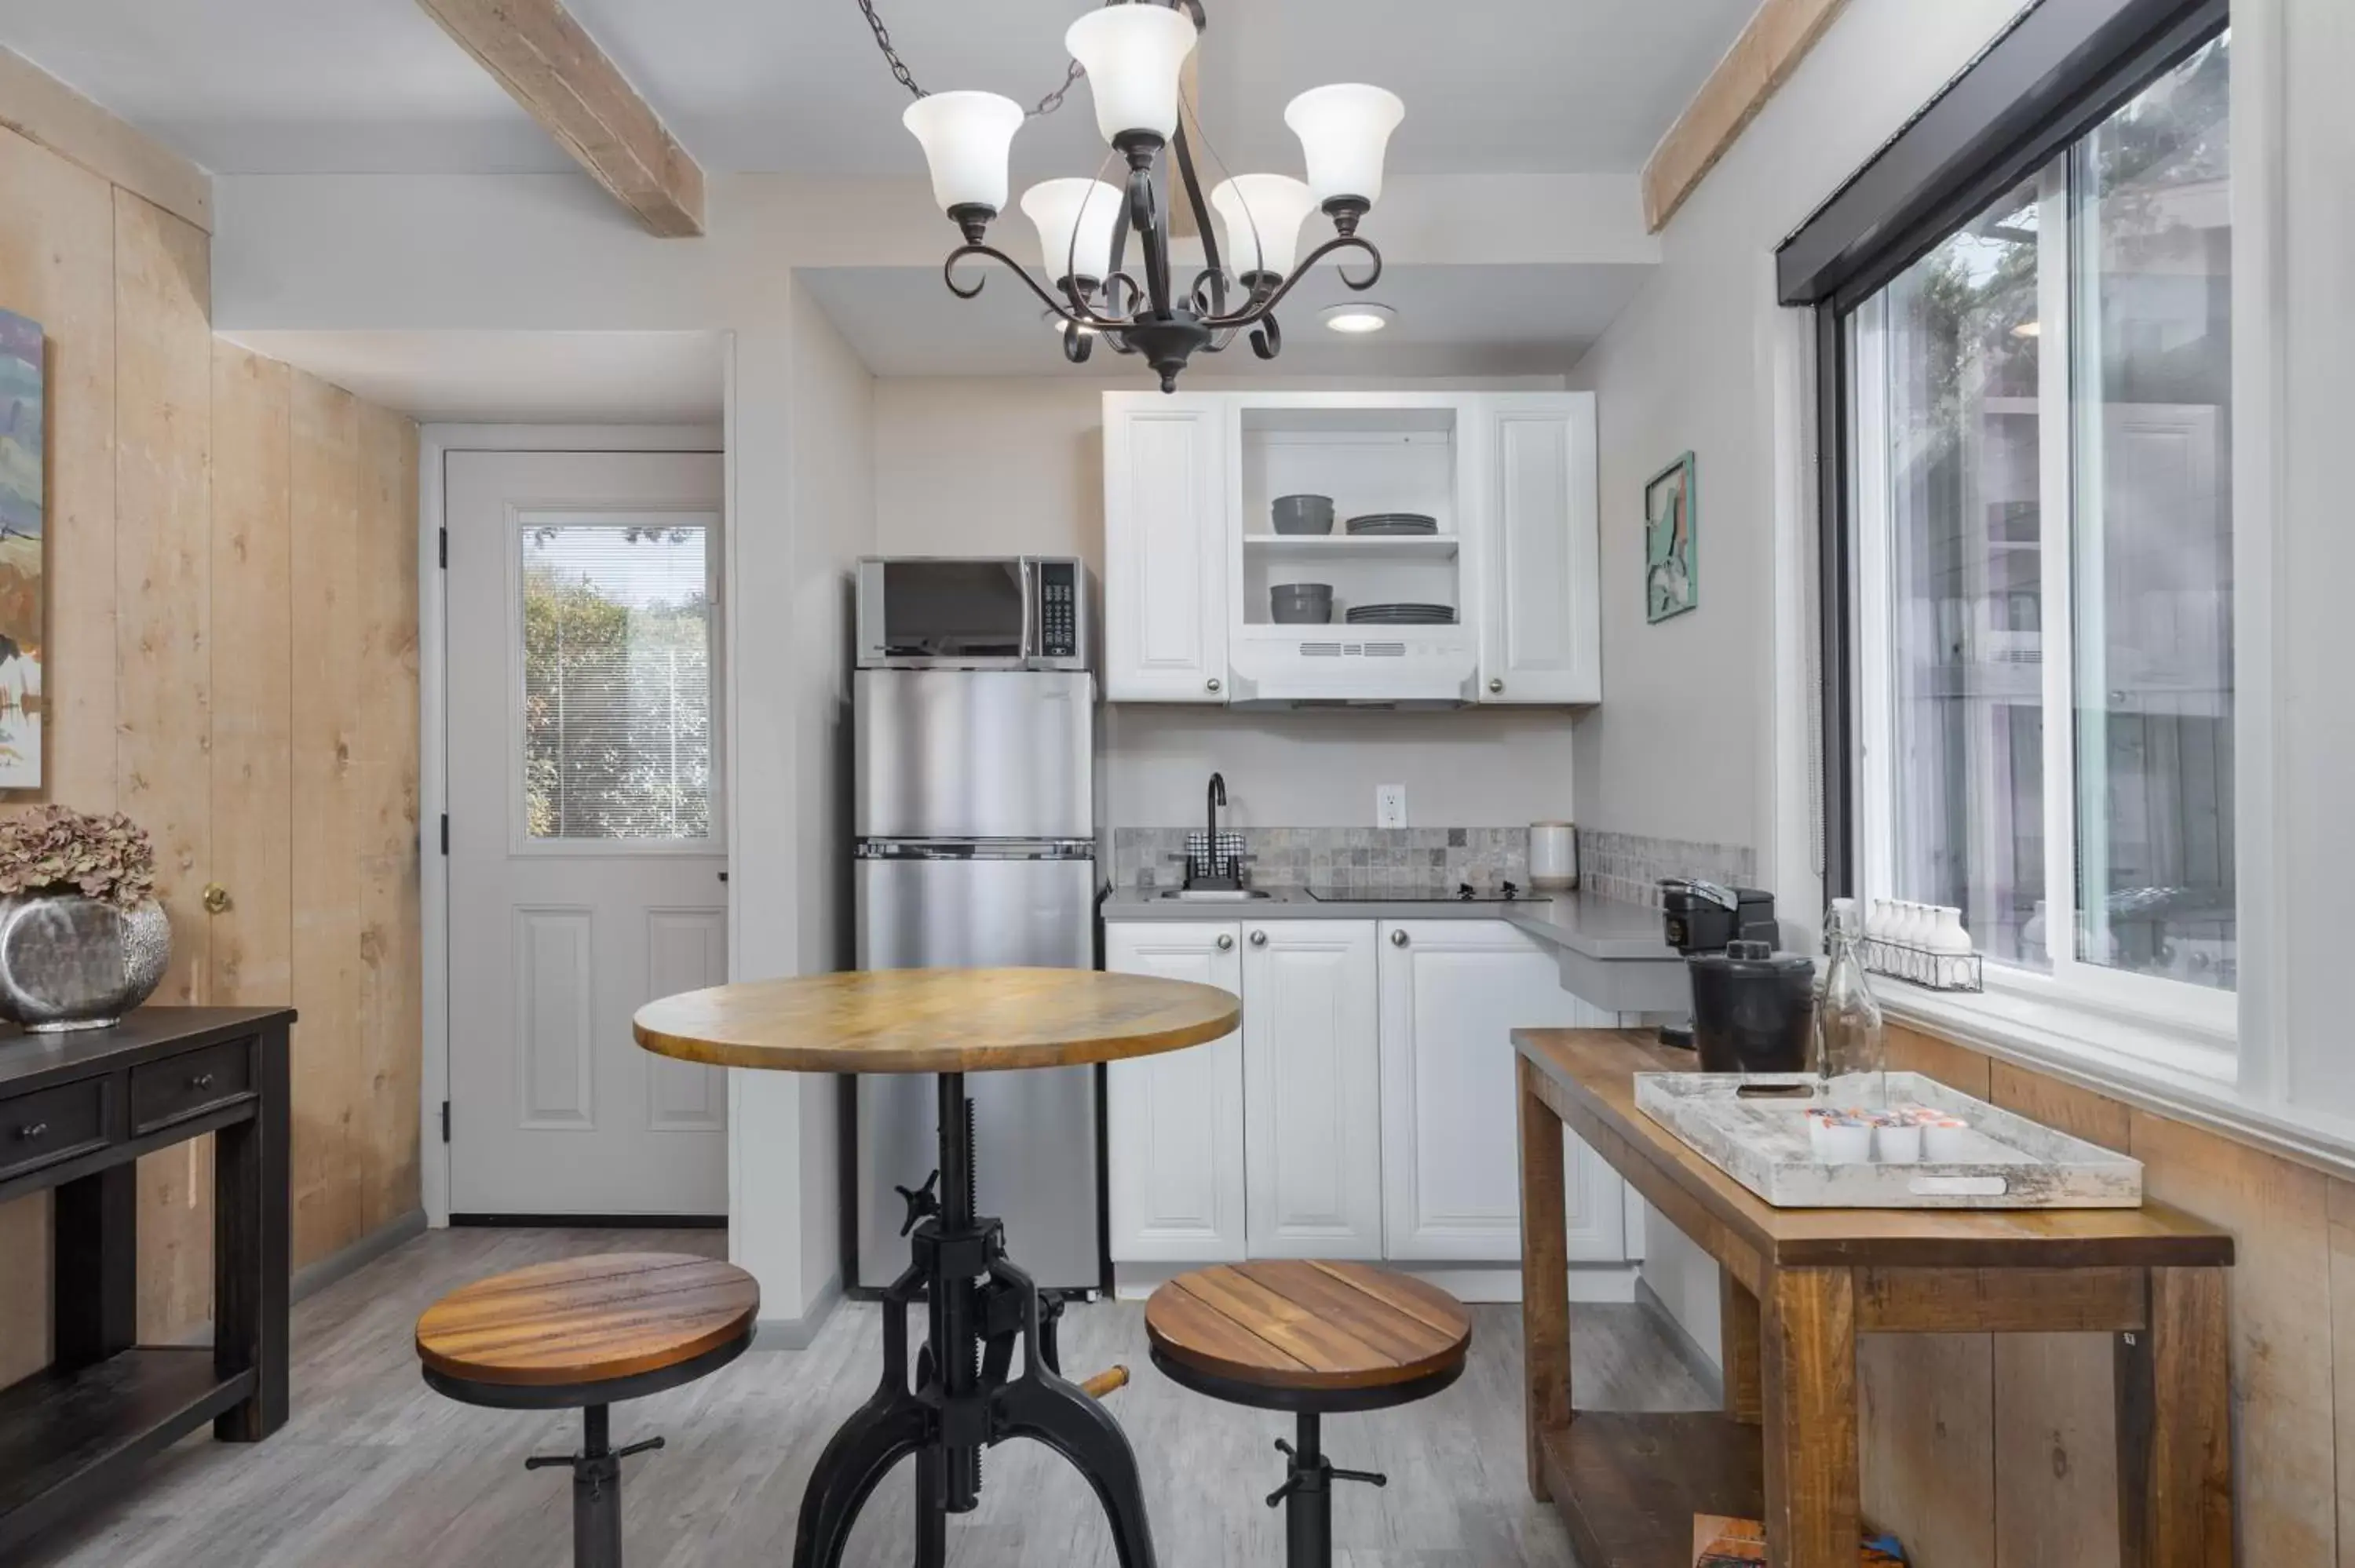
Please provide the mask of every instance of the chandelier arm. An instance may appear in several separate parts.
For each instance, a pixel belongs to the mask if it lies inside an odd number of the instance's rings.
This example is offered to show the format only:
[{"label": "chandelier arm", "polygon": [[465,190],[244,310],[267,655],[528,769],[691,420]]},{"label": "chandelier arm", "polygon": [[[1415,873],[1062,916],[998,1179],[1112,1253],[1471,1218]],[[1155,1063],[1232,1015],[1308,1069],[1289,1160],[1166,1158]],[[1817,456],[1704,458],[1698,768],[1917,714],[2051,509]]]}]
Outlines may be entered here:
[{"label": "chandelier arm", "polygon": [[1269,314],[1252,330],[1251,338],[1252,349],[1257,357],[1264,361],[1275,359],[1282,352],[1283,340],[1280,323],[1273,314]]},{"label": "chandelier arm", "polygon": [[943,284],[958,298],[969,300],[979,296],[986,282],[986,273],[968,289],[959,286],[954,275],[954,268],[964,260],[977,256],[996,260],[1014,274],[1065,323],[1096,325],[1094,322],[1074,314],[1066,302],[1039,283],[1020,263],[990,245],[968,243],[953,249],[943,265]]},{"label": "chandelier arm", "polygon": [[1181,185],[1204,248],[1205,271],[1210,281],[1210,309],[1200,313],[1207,316],[1222,315],[1226,308],[1225,283],[1215,230],[1201,191],[1182,114],[1171,143],[1178,185]]},{"label": "chandelier arm", "polygon": [[1371,288],[1381,276],[1382,261],[1379,250],[1368,240],[1359,236],[1342,236],[1323,244],[1303,260],[1290,275],[1263,298],[1255,299],[1249,307],[1232,316],[1204,323],[1214,329],[1253,325],[1264,320],[1321,259],[1347,249],[1363,251],[1372,260],[1372,270],[1362,281],[1350,279],[1345,271],[1341,273],[1343,283],[1356,291]]},{"label": "chandelier arm", "polygon": [[1155,317],[1167,320],[1171,313],[1171,283],[1166,236],[1160,225],[1151,175],[1150,163],[1133,160],[1128,186],[1128,222],[1139,238],[1146,263],[1146,290]]}]

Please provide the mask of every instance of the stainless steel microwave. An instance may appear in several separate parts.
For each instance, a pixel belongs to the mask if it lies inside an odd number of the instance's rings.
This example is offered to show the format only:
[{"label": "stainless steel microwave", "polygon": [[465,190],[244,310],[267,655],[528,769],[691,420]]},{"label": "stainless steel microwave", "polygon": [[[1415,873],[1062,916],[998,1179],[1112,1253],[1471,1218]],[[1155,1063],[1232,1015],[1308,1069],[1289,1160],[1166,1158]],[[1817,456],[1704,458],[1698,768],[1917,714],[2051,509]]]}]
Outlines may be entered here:
[{"label": "stainless steel microwave", "polygon": [[864,557],[857,564],[857,662],[860,668],[931,668],[977,670],[1089,670],[1092,653],[1091,580],[1082,562],[1070,557],[1004,556],[996,557]]}]

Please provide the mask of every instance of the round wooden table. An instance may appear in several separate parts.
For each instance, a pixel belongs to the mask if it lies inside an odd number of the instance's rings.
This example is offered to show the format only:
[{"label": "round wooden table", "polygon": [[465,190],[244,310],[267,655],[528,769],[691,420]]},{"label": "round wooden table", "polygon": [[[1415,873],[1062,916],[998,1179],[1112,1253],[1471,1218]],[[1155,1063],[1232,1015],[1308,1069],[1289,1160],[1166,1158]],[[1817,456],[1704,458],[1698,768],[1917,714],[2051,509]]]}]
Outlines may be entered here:
[{"label": "round wooden table", "polygon": [[[1007,1256],[1001,1221],[975,1213],[972,1107],[963,1078],[969,1072],[1057,1067],[1130,1059],[1220,1039],[1241,1024],[1241,1001],[1230,992],[1187,982],[1072,969],[869,970],[726,986],[659,1000],[638,1012],[633,1031],[644,1049],[685,1060],[742,1068],[840,1074],[938,1074],[940,1169],[909,1200],[911,1265],[883,1294],[884,1369],[879,1388],[831,1439],[809,1479],[797,1526],[794,1568],[837,1568],[858,1512],[886,1472],[904,1456],[916,1456],[915,1559],[918,1568],[943,1568],[946,1516],[977,1507],[983,1447],[1019,1436],[1052,1446],[1090,1480],[1109,1517],[1121,1568],[1155,1568],[1156,1559],[1135,1457],[1118,1425],[1095,1400],[1061,1376],[1053,1328],[1059,1301],[1043,1306],[1034,1281]],[[927,1303],[928,1333],[910,1374],[906,1313],[914,1300]],[[1024,1371],[1010,1375],[1018,1342]]]}]

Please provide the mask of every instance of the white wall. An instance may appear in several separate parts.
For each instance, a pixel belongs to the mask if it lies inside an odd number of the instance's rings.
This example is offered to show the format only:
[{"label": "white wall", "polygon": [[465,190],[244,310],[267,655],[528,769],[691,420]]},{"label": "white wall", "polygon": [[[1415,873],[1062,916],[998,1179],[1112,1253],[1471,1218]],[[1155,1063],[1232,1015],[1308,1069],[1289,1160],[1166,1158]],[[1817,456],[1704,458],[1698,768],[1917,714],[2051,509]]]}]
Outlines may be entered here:
[{"label": "white wall", "polygon": [[[1124,705],[1104,710],[1106,810],[1112,826],[1167,826],[1194,821],[1202,812],[1207,775],[1222,770],[1238,826],[1371,826],[1376,783],[1407,784],[1411,822],[1432,826],[1511,826],[1572,814],[1571,716],[1559,711],[1474,710],[1428,714],[1241,713],[1209,707]],[[893,554],[1047,553],[1081,555],[1100,574],[1103,556],[1101,387],[1042,378],[881,378],[875,383],[877,547]],[[1402,385],[1396,381],[1189,376],[1189,389],[1353,389]],[[1557,376],[1509,380],[1411,382],[1427,389],[1557,389]]]},{"label": "white wall", "polygon": [[[1602,479],[1603,654],[1607,701],[1578,725],[1575,789],[1582,825],[1608,831],[1753,846],[1764,882],[1796,910],[1810,907],[1811,866],[1791,853],[1786,818],[1805,811],[1777,761],[1806,736],[1777,733],[1777,698],[1788,693],[1787,665],[1798,606],[1777,597],[1777,537],[1813,528],[1806,489],[1792,482],[1791,451],[1805,428],[1809,385],[1786,361],[1806,318],[1774,303],[1774,249],[2019,12],[2018,0],[1854,0],[1663,233],[1663,266],[1570,375],[1571,385],[1598,392]],[[1643,486],[1687,450],[1698,459],[1700,609],[1656,626],[1646,623],[1641,592]],[[1644,1277],[1692,1336],[1713,1353],[1718,1341],[1718,1268],[1704,1252],[1650,1215]]]}]

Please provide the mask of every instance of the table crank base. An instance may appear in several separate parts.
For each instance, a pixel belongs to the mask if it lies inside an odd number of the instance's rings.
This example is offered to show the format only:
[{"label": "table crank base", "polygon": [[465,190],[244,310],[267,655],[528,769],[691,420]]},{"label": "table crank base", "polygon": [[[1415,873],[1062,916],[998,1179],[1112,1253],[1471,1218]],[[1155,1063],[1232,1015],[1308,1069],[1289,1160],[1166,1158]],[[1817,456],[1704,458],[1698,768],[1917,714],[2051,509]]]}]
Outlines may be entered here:
[{"label": "table crank base", "polygon": [[[946,1516],[977,1508],[984,1448],[1017,1436],[1053,1447],[1088,1479],[1109,1518],[1120,1568],[1155,1568],[1156,1561],[1135,1457],[1122,1430],[1099,1404],[1060,1373],[1056,1331],[1061,1298],[1043,1304],[1034,1281],[1006,1256],[1002,1222],[975,1214],[973,1108],[960,1074],[939,1075],[939,1183],[909,1192],[911,1263],[883,1295],[884,1369],[878,1389],[834,1436],[818,1460],[805,1493],[796,1536],[794,1568],[837,1568],[859,1511],[882,1478],[902,1457],[915,1456],[915,1563],[918,1568],[944,1568]],[[928,1303],[928,1334],[910,1379],[907,1321],[909,1305],[920,1299]],[[1017,1340],[1023,1351],[1022,1373],[1009,1376]]]}]

